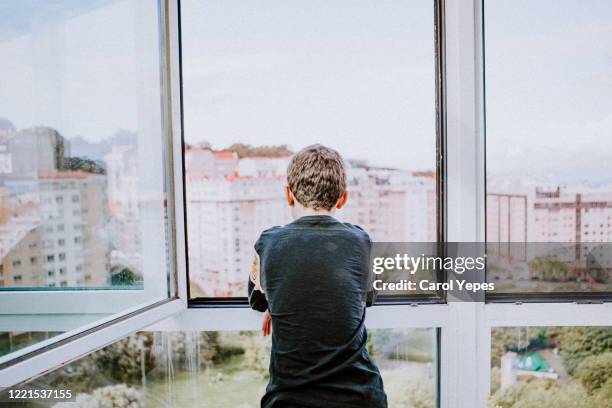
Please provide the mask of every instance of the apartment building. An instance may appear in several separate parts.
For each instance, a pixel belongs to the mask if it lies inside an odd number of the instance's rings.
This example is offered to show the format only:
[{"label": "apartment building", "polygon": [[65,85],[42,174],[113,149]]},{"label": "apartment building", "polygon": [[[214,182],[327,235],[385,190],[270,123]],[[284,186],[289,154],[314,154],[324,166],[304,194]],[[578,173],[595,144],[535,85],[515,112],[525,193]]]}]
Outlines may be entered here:
[{"label": "apartment building", "polygon": [[57,172],[39,175],[36,201],[23,203],[21,208],[13,208],[14,213],[29,207],[30,211],[24,215],[14,215],[9,222],[4,223],[3,227],[13,230],[14,240],[2,244],[4,255],[2,261],[3,283],[4,287],[53,287],[104,286],[108,285],[108,264],[109,242],[104,233],[108,216],[106,194],[106,182],[104,176],[80,172]]},{"label": "apartment building", "polygon": [[141,191],[139,187],[140,178],[138,172],[137,147],[134,143],[127,145],[113,145],[110,152],[103,157],[106,167],[106,174],[108,182],[109,224],[109,232],[113,247],[111,254],[111,262],[127,266],[138,273],[142,273],[142,256],[141,199]]},{"label": "apartment building", "polygon": [[197,284],[207,296],[240,296],[244,291],[249,268],[254,255],[253,244],[262,231],[272,226],[284,224],[290,220],[290,214],[283,197],[284,179],[277,177],[224,176],[214,179],[191,180],[187,192],[187,211],[190,217],[190,221],[187,226],[190,239],[189,255],[191,280]]},{"label": "apartment building", "polygon": [[[528,189],[524,188],[520,193],[498,193],[492,192],[487,194],[487,239],[489,252],[512,260],[527,261],[539,256],[555,256],[560,260],[567,262],[581,278],[607,281],[612,270],[612,254],[608,247],[612,239],[612,192],[604,190],[594,190],[582,192],[558,186],[554,188],[533,187]],[[528,276],[526,269],[523,273]]]},{"label": "apartment building", "polygon": [[[226,152],[217,152],[191,148],[186,152],[187,196],[190,278],[200,296],[242,296],[246,289],[246,279],[253,257],[253,244],[262,231],[274,225],[281,225],[291,221],[289,209],[286,204],[283,191],[286,181],[286,170],[290,157],[253,157],[237,159]],[[436,224],[435,176],[430,173],[416,175],[412,172],[368,167],[363,163],[352,162],[347,170],[349,197],[349,204],[338,212],[337,218],[363,226],[375,241],[396,242],[435,242]],[[227,165],[230,160],[234,167]]]},{"label": "apartment building", "polygon": [[110,240],[107,231],[109,212],[106,175],[77,170],[65,170],[64,164],[69,148],[68,142],[55,130],[43,126],[19,131],[9,129],[2,134],[4,170],[0,179],[0,254],[2,258],[2,273],[1,286],[6,287],[91,287],[108,285],[109,255]]}]

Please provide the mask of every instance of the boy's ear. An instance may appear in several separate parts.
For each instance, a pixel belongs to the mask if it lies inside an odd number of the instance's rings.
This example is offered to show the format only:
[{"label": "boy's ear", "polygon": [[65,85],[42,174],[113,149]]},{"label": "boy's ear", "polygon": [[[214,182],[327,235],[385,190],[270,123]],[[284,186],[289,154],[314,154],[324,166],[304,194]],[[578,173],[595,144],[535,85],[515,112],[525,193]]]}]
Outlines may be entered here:
[{"label": "boy's ear", "polygon": [[287,187],[286,185],[285,189],[287,204],[291,207],[293,207],[295,204],[295,199],[288,185]]},{"label": "boy's ear", "polygon": [[337,203],[336,206],[337,209],[341,209],[346,203],[348,199],[348,193],[349,192],[345,191],[340,198]]}]

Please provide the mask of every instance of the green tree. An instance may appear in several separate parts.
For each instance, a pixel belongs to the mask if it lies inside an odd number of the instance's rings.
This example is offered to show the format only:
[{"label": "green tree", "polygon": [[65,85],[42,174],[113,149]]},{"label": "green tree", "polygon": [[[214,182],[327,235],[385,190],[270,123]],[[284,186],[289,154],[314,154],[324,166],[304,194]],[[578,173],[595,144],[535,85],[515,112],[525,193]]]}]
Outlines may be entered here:
[{"label": "green tree", "polygon": [[551,257],[537,257],[528,262],[528,266],[532,277],[545,281],[565,281],[569,279],[570,275],[570,269],[567,263]]},{"label": "green tree", "polygon": [[408,400],[412,408],[434,408],[436,404],[435,403],[435,396],[434,383],[431,381],[426,381],[421,379],[410,383],[406,388],[408,395]]},{"label": "green tree", "polygon": [[269,337],[264,337],[258,332],[244,332],[245,340],[245,367],[256,371],[264,378],[268,378],[269,374],[269,366],[271,350],[271,341]]},{"label": "green tree", "polygon": [[535,379],[530,381],[520,381],[508,388],[493,395],[489,401],[489,407],[494,408],[541,408],[545,407],[564,408],[600,408],[594,400],[579,383],[574,382],[561,386],[557,382],[541,379]]},{"label": "green tree", "polygon": [[575,370],[575,375],[589,392],[592,393],[601,388],[608,380],[612,379],[612,352],[607,352],[597,355],[589,356],[582,361]]},{"label": "green tree", "polygon": [[75,157],[64,157],[59,170],[68,171],[80,171],[88,173],[97,174],[106,174],[106,170],[103,164],[99,162],[92,160],[83,158]]},{"label": "green tree", "polygon": [[600,354],[612,350],[612,327],[567,327],[558,329],[558,342],[561,354],[566,370],[571,374],[584,359],[590,356]]},{"label": "green tree", "polygon": [[144,366],[145,373],[150,371],[155,365],[155,358],[152,352],[153,338],[153,333],[149,332],[138,332],[124,338],[102,349],[91,354],[91,357],[98,368],[106,377],[115,381],[131,385],[139,385],[143,374],[142,370]]},{"label": "green tree", "polygon": [[292,155],[293,153],[288,147],[287,145],[269,146],[253,146],[246,144],[239,143],[235,143],[227,148],[223,149],[223,151],[229,151],[237,153],[240,158],[251,157],[284,157]]},{"label": "green tree", "polygon": [[102,349],[96,351],[46,375],[39,378],[36,382],[40,388],[71,388],[75,393],[90,392],[101,387],[121,383],[131,386],[136,386],[140,385],[144,370],[145,375],[155,367],[155,357],[152,351],[153,339],[153,332],[138,332],[122,339]]},{"label": "green tree", "polygon": [[612,408],[612,378],[608,378],[607,382],[600,388],[595,398],[598,402],[601,408]]},{"label": "green tree", "polygon": [[495,366],[491,368],[491,375],[490,373],[491,378],[490,383],[491,383],[490,388],[491,386],[491,394],[493,394],[497,392],[500,388],[501,382],[501,371],[500,367],[496,366]]},{"label": "green tree", "polygon": [[138,390],[127,386],[123,384],[118,384],[102,387],[94,390],[92,394],[86,394],[82,393],[78,394],[73,402],[61,402],[53,405],[53,408],[138,408],[145,407],[145,399],[142,393]]},{"label": "green tree", "polygon": [[116,266],[111,268],[111,286],[132,286],[142,281],[142,276],[134,271],[130,268],[126,266]]}]

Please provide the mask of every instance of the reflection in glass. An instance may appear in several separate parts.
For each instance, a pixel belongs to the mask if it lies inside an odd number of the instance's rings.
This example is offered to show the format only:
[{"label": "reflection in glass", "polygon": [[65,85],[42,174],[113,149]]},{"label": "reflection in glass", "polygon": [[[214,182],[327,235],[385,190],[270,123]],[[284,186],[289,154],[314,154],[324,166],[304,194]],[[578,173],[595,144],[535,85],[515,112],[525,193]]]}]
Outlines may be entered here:
[{"label": "reflection in glass", "polygon": [[[487,191],[486,230],[488,243],[572,243],[589,245],[612,242],[612,138],[610,132],[612,121],[612,102],[610,95],[609,67],[612,62],[612,44],[609,20],[612,15],[611,2],[595,0],[532,1],[520,0],[511,2],[485,1],[485,49],[487,136]],[[490,254],[502,258],[489,275],[503,292],[569,292],[612,291],[612,267],[594,277],[584,271],[584,265],[548,265],[555,270],[550,279],[539,280],[525,272],[530,266],[520,261],[523,255],[518,245],[489,245]],[[563,274],[563,268],[578,269],[566,279],[553,278]],[[520,253],[509,253],[507,248],[518,249]]]},{"label": "reflection in glass", "polygon": [[[161,102],[158,4],[155,0],[65,1],[10,2],[2,6],[0,25],[0,95],[0,314],[0,335],[3,339],[0,356],[98,319],[168,296],[166,245],[165,186]],[[121,296],[127,289],[135,292]],[[41,295],[33,298],[31,291]]]},{"label": "reflection in glass", "polygon": [[606,407],[612,404],[612,337],[612,327],[498,327],[491,330],[491,395],[488,406],[505,408],[534,406],[568,408],[589,408]]},{"label": "reflection in glass", "polygon": [[290,2],[271,0],[251,3],[236,1],[181,1],[183,40],[185,150],[190,292],[191,297],[245,297],[245,282],[253,256],[253,244],[263,230],[292,221],[283,194],[286,167],[292,153],[310,144],[321,143],[337,149],[348,162],[349,201],[338,217],[366,228],[373,240],[392,242],[436,242],[435,84],[434,7],[431,1],[405,2]]},{"label": "reflection in glass", "polygon": [[[71,389],[77,396],[78,407],[92,406],[85,403],[109,403],[112,398],[124,397],[133,402],[135,407],[158,407],[164,406],[181,407],[194,406],[236,408],[258,407],[267,382],[271,338],[265,338],[258,332],[241,331],[237,332],[139,332],[30,382],[27,386],[35,388],[54,388]],[[436,399],[435,338],[433,329],[379,329],[370,331],[369,348],[381,371],[390,406],[395,408],[434,407]]]},{"label": "reflection in glass", "polygon": [[522,291],[547,292],[576,292],[580,291],[589,292],[601,292],[610,291],[612,278],[612,243],[601,242],[488,242],[487,247],[488,254],[487,261],[487,279],[496,283],[495,290],[499,292],[518,292]]}]

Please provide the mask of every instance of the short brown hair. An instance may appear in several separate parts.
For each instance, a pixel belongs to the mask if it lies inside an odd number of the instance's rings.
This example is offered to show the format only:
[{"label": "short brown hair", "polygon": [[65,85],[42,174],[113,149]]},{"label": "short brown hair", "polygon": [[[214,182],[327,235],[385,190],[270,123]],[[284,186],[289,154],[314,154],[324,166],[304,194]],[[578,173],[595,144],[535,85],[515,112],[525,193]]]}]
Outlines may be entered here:
[{"label": "short brown hair", "polygon": [[310,208],[331,210],[336,204],[346,190],[346,174],[343,159],[337,151],[319,144],[315,144],[304,148],[294,155],[289,164],[287,172],[287,183],[296,200],[304,206]]}]

